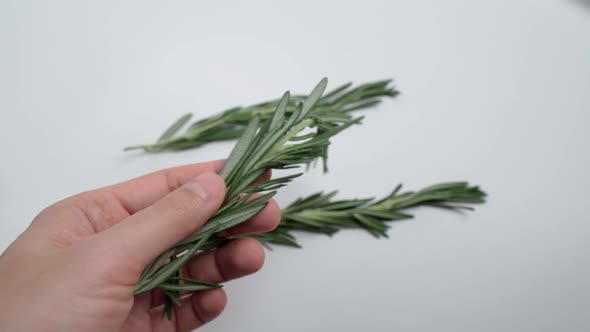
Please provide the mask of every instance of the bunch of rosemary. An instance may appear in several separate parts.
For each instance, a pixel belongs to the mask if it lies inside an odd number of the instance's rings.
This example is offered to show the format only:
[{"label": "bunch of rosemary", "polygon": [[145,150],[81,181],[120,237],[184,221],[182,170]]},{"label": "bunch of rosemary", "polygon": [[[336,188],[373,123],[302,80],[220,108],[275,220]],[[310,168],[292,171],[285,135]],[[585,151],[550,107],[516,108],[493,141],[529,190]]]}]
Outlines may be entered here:
[{"label": "bunch of rosemary", "polygon": [[[264,208],[267,200],[275,194],[277,189],[301,174],[285,176],[252,185],[250,184],[270,169],[284,169],[298,167],[303,164],[307,164],[317,158],[327,158],[326,153],[330,138],[350,126],[359,123],[362,118],[351,118],[347,116],[336,117],[329,113],[319,112],[320,108],[315,107],[326,87],[327,80],[323,79],[304,100],[299,101],[293,111],[287,112],[290,101],[289,91],[284,94],[271,117],[264,120],[255,115],[244,131],[229,156],[220,174],[226,180],[227,190],[225,201],[219,211],[198,231],[163,253],[144,270],[135,288],[135,295],[157,288],[162,289],[170,301],[180,303],[180,296],[182,291],[194,291],[217,287],[218,285],[181,277],[179,271],[190,258],[199,252],[215,247],[225,240],[216,236],[219,232],[242,223],[255,215]],[[299,133],[312,127],[312,131],[304,135]],[[266,192],[257,198],[253,195]]]},{"label": "bunch of rosemary", "polygon": [[[198,231],[163,253],[144,270],[135,288],[136,295],[159,287],[166,295],[165,312],[170,320],[174,303],[180,304],[181,293],[221,287],[221,285],[181,277],[179,270],[196,254],[219,246],[234,238],[220,238],[217,233],[248,220],[263,209],[268,199],[275,195],[277,190],[301,174],[285,176],[252,185],[253,181],[271,169],[296,168],[320,158],[326,160],[330,138],[354,124],[360,123],[361,117],[354,118],[351,112],[372,107],[379,103],[383,97],[397,95],[398,91],[389,86],[390,80],[367,83],[353,88],[350,82],[323,95],[327,82],[324,77],[308,96],[292,96],[287,92],[279,99],[243,108],[237,107],[193,123],[181,134],[176,134],[191,120],[191,114],[185,115],[172,124],[160,137],[156,143],[129,147],[125,150],[142,149],[148,152],[194,148],[215,141],[240,138],[234,147],[220,174],[225,180],[228,189],[225,200],[219,211]],[[379,200],[371,198],[363,199],[333,200],[336,192],[314,194],[297,200],[283,210],[280,224],[274,231],[262,234],[250,235],[268,247],[272,244],[300,247],[292,231],[303,231],[331,235],[344,228],[360,228],[377,237],[387,237],[388,221],[413,218],[406,210],[421,206],[429,206],[454,210],[471,209],[467,204],[484,202],[486,194],[477,187],[464,182],[454,182],[434,185],[415,192],[401,192],[401,185],[397,186],[391,194]]]}]

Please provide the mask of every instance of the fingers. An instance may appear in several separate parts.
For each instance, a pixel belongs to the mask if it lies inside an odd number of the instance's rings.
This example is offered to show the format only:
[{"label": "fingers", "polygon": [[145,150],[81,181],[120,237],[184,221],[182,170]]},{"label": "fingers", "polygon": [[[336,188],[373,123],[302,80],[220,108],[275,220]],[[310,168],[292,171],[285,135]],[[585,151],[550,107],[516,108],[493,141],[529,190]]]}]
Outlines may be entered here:
[{"label": "fingers", "polygon": [[[262,247],[255,239],[248,238],[233,241],[218,249],[201,254],[192,259],[184,268],[183,274],[190,278],[196,279],[209,282],[221,283],[246,276],[254,273],[260,270],[264,263],[264,259],[265,255]],[[153,290],[150,307],[154,308],[162,305],[164,301],[164,294],[158,290]],[[196,291],[195,295],[201,293]]]},{"label": "fingers", "polygon": [[[225,246],[196,257],[189,263],[188,268],[189,277],[218,283],[241,277],[258,271],[264,263],[264,251],[261,245],[255,239],[245,238],[231,242]],[[215,289],[196,293],[184,300],[181,306],[177,309],[178,315],[177,319],[181,331],[189,331],[206,323],[218,316],[223,311],[226,301],[226,296],[222,289]],[[152,311],[161,314],[158,310]]]},{"label": "fingers", "polygon": [[[265,256],[263,247],[257,240],[249,238],[245,238],[230,242],[224,246],[201,254],[191,259],[185,267],[183,272],[187,277],[204,281],[218,283],[222,283],[252,274],[260,270],[264,263]],[[163,305],[164,294],[156,290],[152,292],[151,307],[153,308]],[[202,293],[198,292],[194,295]]]},{"label": "fingers", "polygon": [[111,246],[113,251],[123,253],[126,259],[130,259],[136,262],[140,262],[144,267],[159,254],[190,235],[205,223],[220,207],[225,195],[225,185],[221,177],[213,173],[203,173],[162,198],[146,208],[127,218],[116,225],[97,235],[103,243]]},{"label": "fingers", "polygon": [[[216,250],[205,253],[192,259],[188,266],[189,277],[201,280],[220,283],[245,276],[259,271],[264,262],[264,250],[257,240],[245,238],[236,240]],[[221,314],[227,301],[226,295],[223,289],[214,289],[195,293],[190,297],[182,300],[182,305],[177,308],[175,318],[181,331],[190,331],[203,325],[212,320]],[[151,311],[153,331],[174,331],[174,323],[169,321],[164,323],[162,319],[155,320],[161,317],[161,311],[155,310]]]},{"label": "fingers", "polygon": [[[192,259],[185,268],[187,276],[196,279],[212,282],[223,282],[242,277],[253,273],[257,271],[262,267],[264,260],[264,252],[262,247],[256,240],[250,239],[240,239],[232,242],[218,249],[201,254]],[[271,231],[278,225],[280,218],[280,211],[276,202],[271,200],[265,209],[248,221],[225,232],[226,236],[249,234]],[[152,296],[151,307],[156,307],[163,303],[164,295],[160,291],[152,291]]]},{"label": "fingers", "polygon": [[264,250],[260,243],[256,240],[251,238],[245,238],[233,241],[226,245],[215,250],[206,252],[191,259],[185,268],[190,278],[216,283],[220,283],[239,278],[256,272],[261,269],[264,263]]},{"label": "fingers", "polygon": [[[176,308],[176,314],[173,319],[177,321],[180,331],[190,331],[199,327],[212,320],[221,314],[226,304],[227,300],[226,295],[223,289],[211,289],[213,290],[202,291],[182,300],[182,304]],[[150,313],[152,331],[176,331],[176,322],[161,318],[161,310],[152,310]]]}]

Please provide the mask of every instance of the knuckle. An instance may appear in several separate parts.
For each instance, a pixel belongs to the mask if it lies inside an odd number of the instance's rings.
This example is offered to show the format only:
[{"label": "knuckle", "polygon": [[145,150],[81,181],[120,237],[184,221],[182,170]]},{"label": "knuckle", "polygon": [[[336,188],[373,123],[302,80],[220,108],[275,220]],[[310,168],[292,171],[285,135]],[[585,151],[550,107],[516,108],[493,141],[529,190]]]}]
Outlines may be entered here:
[{"label": "knuckle", "polygon": [[165,199],[161,200],[155,204],[157,209],[174,211],[175,213],[188,214],[193,212],[205,203],[202,197],[190,190],[183,187],[179,187],[174,193],[170,195]]}]

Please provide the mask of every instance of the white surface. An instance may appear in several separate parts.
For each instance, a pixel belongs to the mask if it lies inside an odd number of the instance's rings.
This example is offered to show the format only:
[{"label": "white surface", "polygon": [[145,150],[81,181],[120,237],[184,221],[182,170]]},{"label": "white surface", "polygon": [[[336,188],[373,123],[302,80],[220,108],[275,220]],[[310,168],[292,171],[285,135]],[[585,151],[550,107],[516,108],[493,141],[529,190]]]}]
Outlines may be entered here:
[{"label": "white surface", "polygon": [[587,331],[590,327],[590,243],[590,219],[587,212],[590,160],[590,1],[320,1],[258,1],[239,2],[54,1],[0,1],[0,133],[2,140],[0,171],[0,238],[2,250],[18,236],[40,209],[65,196],[169,166],[224,157],[232,144],[215,144],[195,151],[149,155],[122,153],[122,146],[152,141],[176,117],[190,110],[204,116],[225,108],[277,97],[285,90],[307,92],[322,76],[328,76],[332,86],[351,80],[358,82],[394,77],[403,95],[366,114],[366,123],[336,138],[331,151],[331,173],[323,177],[317,169],[279,196],[281,202],[322,189],[341,189],[341,197],[383,195],[401,180],[409,189],[446,180],[468,180],[482,185],[491,194],[488,203],[466,217],[442,211],[420,210],[415,220],[396,224],[388,240],[375,240],[361,231],[346,231],[330,239],[319,236],[301,236],[304,250],[278,249],[268,254],[265,269],[255,276],[228,284],[229,302],[225,313],[202,331],[516,331]]}]

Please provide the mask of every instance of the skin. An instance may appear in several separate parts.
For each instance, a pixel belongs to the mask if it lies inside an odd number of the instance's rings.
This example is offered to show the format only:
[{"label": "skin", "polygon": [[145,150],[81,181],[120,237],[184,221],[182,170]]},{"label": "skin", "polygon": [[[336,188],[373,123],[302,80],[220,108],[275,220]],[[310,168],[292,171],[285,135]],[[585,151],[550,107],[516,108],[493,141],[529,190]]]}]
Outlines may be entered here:
[{"label": "skin", "polygon": [[[144,268],[160,253],[197,230],[209,219],[220,206],[225,194],[225,184],[217,174],[223,166],[222,160],[167,169],[121,183],[69,197],[46,208],[0,257],[0,331],[190,331],[217,317],[223,311],[227,296],[222,288],[188,294],[176,310],[175,321],[161,319],[163,296],[159,290],[133,297],[134,286]],[[195,256],[181,273],[185,276],[211,282],[223,282],[248,275],[259,270],[264,263],[264,250],[256,240],[246,238],[234,241],[218,249]],[[261,212],[250,220],[227,231],[225,235],[248,234],[269,231],[277,227],[280,217],[280,209],[272,199]]]}]

